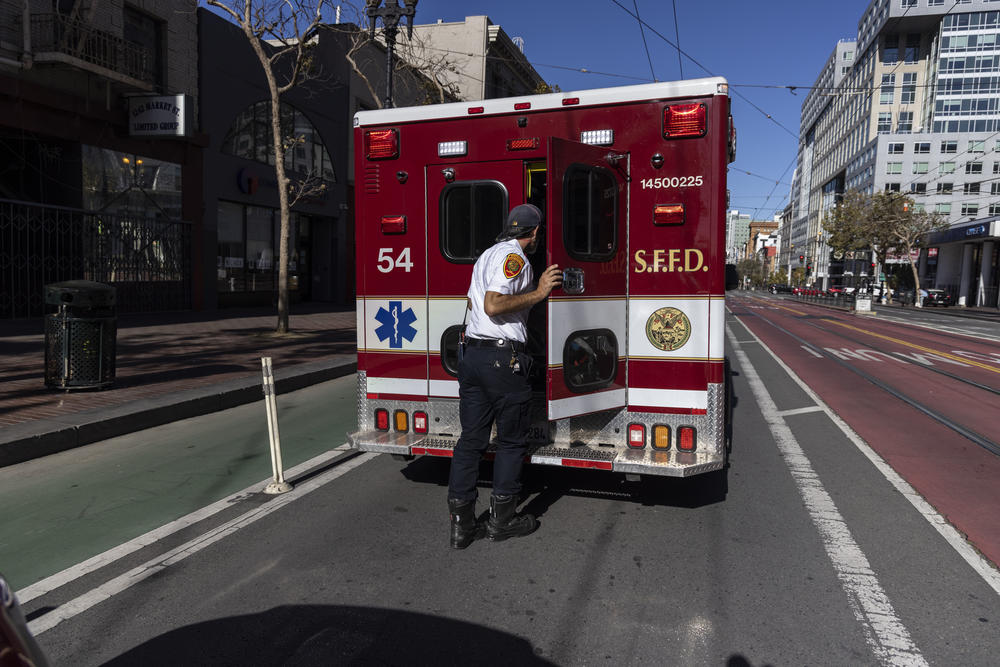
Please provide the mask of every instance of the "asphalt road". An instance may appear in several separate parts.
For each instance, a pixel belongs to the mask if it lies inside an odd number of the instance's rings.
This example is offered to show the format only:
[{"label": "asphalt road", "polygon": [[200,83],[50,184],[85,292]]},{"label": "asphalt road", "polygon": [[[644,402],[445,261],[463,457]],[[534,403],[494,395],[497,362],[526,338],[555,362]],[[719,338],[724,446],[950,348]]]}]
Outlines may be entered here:
[{"label": "asphalt road", "polygon": [[[463,552],[447,549],[446,460],[420,459],[405,465],[384,455],[333,453],[293,479],[296,491],[278,498],[215,488],[201,502],[222,498],[221,507],[133,550],[120,548],[80,577],[67,577],[24,604],[41,642],[56,665],[259,664],[319,665],[342,664],[694,664],[698,665],[871,664],[991,665],[1000,651],[1000,589],[995,570],[984,571],[922,510],[810,394],[798,384],[740,323],[731,319],[727,354],[733,361],[736,402],[731,469],[703,480],[645,479],[636,486],[613,474],[544,468],[530,469],[528,509],[540,515],[541,529],[530,537],[494,544],[481,540]],[[300,426],[315,414],[330,447],[339,444],[349,417],[331,425],[332,405],[350,406],[354,384],[340,381],[278,399],[296,402]],[[221,413],[187,421],[188,436],[160,448],[237,443],[233,460],[245,455],[247,417]],[[37,486],[62,473],[73,460],[49,457],[31,472]],[[138,434],[104,445],[108,457],[141,445],[146,435]],[[76,560],[109,547],[74,547],[84,537],[74,534],[64,540]],[[117,471],[122,479],[144,479],[141,466]],[[178,483],[160,493],[162,507],[186,484]],[[169,522],[199,503],[165,512]],[[488,495],[488,470],[484,470],[480,508]],[[120,541],[146,528],[122,531]],[[143,514],[160,511],[150,502]]]}]

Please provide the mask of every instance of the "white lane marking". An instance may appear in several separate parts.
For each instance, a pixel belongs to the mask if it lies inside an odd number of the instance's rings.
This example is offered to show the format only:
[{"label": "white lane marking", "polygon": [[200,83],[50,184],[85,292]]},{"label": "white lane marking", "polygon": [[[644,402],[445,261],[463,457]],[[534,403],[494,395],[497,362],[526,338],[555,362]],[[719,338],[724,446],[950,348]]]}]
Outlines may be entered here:
[{"label": "white lane marking", "polygon": [[[857,544],[834,502],[823,486],[807,457],[782,416],[778,412],[774,402],[745,352],[734,345],[741,369],[752,390],[762,414],[791,473],[812,521],[821,535],[824,547],[847,596],[852,610],[863,630],[866,640],[874,654],[881,663],[895,665],[927,665],[926,661],[911,639],[909,633],[898,617],[890,601],[882,588],[865,555]],[[727,323],[727,334],[731,341],[735,341],[735,335]]]},{"label": "white lane marking", "polygon": [[819,406],[811,406],[802,408],[783,410],[785,411],[778,411],[777,414],[782,417],[805,414],[823,411],[823,408]]},{"label": "white lane marking", "polygon": [[36,636],[104,601],[157,573],[270,514],[376,457],[378,453],[365,453],[347,461],[328,471],[297,486],[293,490],[243,514],[137,567],[58,607],[51,612],[31,621],[28,625],[30,631]]},{"label": "white lane marking", "polygon": [[[823,409],[831,420],[857,448],[936,530],[995,592],[1000,596],[1000,573],[985,557],[981,556],[955,528],[942,516],[887,463],[799,377],[762,341],[758,338],[760,345],[804,392]],[[749,328],[743,325],[750,335],[756,336]]]},{"label": "white lane marking", "polygon": [[[802,345],[801,347],[808,352],[814,356],[818,358],[824,358],[822,354],[819,353],[815,350],[808,346]],[[754,342],[759,342],[758,340]]]},{"label": "white lane marking", "polygon": [[[945,332],[978,340],[985,339],[1000,343],[1000,337],[998,337],[976,331],[972,332],[955,328],[947,325],[923,324],[918,321],[891,315],[886,315],[884,310],[879,309],[878,313],[879,319],[892,322],[921,328],[937,332]],[[974,322],[980,322],[984,324],[989,324],[990,322],[983,320],[977,320],[970,318]]]},{"label": "white lane marking", "polygon": [[[270,481],[270,478],[195,511],[84,561],[59,572],[17,591],[17,596],[22,604],[53,591],[79,578],[209,517],[229,507],[246,496],[260,491]],[[286,478],[294,481],[295,477],[323,464],[350,449],[349,445],[343,444],[289,469],[285,473]]]}]

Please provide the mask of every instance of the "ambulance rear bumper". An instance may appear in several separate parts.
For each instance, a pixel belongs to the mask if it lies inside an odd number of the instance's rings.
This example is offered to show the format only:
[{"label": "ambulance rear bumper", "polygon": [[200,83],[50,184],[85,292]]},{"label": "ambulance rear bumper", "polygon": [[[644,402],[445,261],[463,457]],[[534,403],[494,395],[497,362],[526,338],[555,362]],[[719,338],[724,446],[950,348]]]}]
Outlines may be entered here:
[{"label": "ambulance rear bumper", "polygon": [[[624,473],[682,477],[687,477],[722,469],[725,464],[725,456],[712,452],[700,452],[666,451],[650,449],[627,449],[549,444],[529,446],[528,463],[600,470]],[[362,451],[407,455],[426,455],[442,457],[451,457],[458,438],[376,431],[360,431],[348,435],[348,440],[352,448]],[[492,443],[485,455],[491,459],[496,447]]]}]

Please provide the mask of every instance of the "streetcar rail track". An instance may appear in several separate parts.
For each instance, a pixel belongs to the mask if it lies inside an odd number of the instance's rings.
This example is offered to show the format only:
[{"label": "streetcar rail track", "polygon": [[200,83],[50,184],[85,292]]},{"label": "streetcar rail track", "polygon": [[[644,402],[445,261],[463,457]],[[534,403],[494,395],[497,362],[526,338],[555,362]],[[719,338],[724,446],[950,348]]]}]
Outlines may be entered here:
[{"label": "streetcar rail track", "polygon": [[[747,313],[759,319],[785,334],[816,354],[828,359],[855,374],[946,427],[993,454],[1000,457],[1000,443],[995,442],[977,432],[970,429],[897,389],[891,385],[875,377],[847,361],[793,333],[770,319],[756,312]],[[827,333],[832,333],[803,318],[801,321]],[[916,364],[921,368],[937,370],[923,364]]]}]

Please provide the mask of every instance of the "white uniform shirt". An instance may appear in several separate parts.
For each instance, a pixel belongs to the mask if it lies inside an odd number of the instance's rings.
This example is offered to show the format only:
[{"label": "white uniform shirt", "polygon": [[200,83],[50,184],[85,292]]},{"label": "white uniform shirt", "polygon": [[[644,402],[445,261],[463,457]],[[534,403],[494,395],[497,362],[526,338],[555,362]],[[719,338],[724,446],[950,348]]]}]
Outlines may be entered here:
[{"label": "white uniform shirt", "polygon": [[533,271],[517,240],[508,240],[496,244],[484,252],[475,263],[472,279],[468,293],[471,304],[466,334],[475,338],[499,338],[524,342],[527,338],[526,321],[530,308],[492,317],[486,315],[484,308],[485,292],[490,291],[506,295],[517,295],[533,290]]}]

